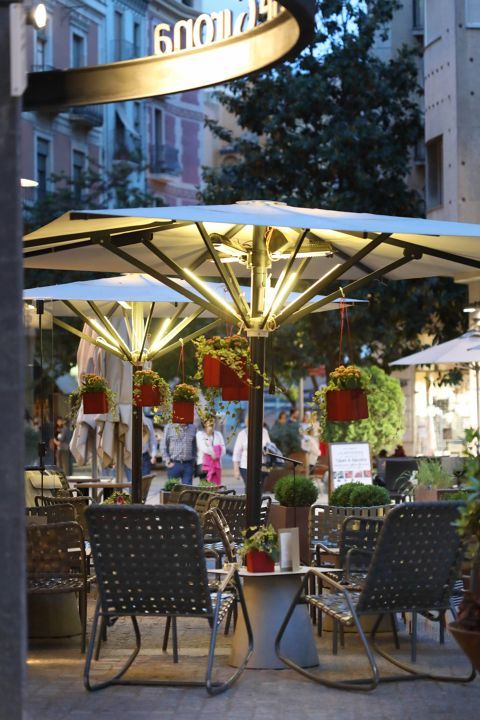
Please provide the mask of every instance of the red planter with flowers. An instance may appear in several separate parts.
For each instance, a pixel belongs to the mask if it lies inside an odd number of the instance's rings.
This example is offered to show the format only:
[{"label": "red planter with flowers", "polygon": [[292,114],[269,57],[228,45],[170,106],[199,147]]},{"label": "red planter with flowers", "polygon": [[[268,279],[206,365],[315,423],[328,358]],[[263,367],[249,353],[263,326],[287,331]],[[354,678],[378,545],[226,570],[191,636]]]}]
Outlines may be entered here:
[{"label": "red planter with flowers", "polygon": [[137,407],[150,407],[157,406],[161,403],[160,391],[158,387],[149,383],[144,383],[141,385],[134,385],[134,402]]},{"label": "red planter with flowers", "polygon": [[367,397],[365,391],[361,389],[344,389],[340,390],[331,390],[326,393],[326,403],[327,419],[330,421],[354,421],[368,418],[368,406]]},{"label": "red planter with flowers", "polygon": [[86,414],[107,414],[109,408],[107,396],[104,392],[88,392],[82,394],[83,406],[83,412]]},{"label": "red planter with flowers", "polygon": [[240,401],[249,399],[249,385],[246,381],[247,377],[246,366],[246,362],[243,363],[244,371],[241,377],[229,367],[221,363],[220,377],[222,392],[222,399],[226,401]]},{"label": "red planter with flowers", "polygon": [[251,550],[246,553],[246,558],[247,570],[252,573],[269,572],[274,572],[275,566],[274,560],[266,552],[258,550]]},{"label": "red planter with flowers", "polygon": [[194,421],[194,402],[184,401],[175,401],[174,399],[172,406],[173,406],[172,421],[173,423],[188,424],[192,424]]},{"label": "red planter with flowers", "polygon": [[221,368],[224,367],[221,362],[217,357],[206,355],[203,359],[203,383],[205,387],[214,387],[216,388],[221,387]]},{"label": "red planter with flowers", "polygon": [[240,386],[234,387],[222,387],[222,400],[227,401],[249,401],[249,391],[250,389],[248,384],[243,382]]}]

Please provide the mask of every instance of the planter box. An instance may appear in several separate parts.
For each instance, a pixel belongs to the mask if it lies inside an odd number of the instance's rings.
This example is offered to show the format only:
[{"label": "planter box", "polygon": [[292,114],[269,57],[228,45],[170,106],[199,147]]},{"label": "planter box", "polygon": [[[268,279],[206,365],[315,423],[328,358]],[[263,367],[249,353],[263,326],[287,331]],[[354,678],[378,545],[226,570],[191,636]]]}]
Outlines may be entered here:
[{"label": "planter box", "polygon": [[421,501],[428,502],[442,500],[449,500],[449,494],[458,492],[458,490],[453,488],[431,488],[423,486],[417,486],[414,491],[414,496],[416,501]]},{"label": "planter box", "polygon": [[108,400],[106,394],[102,392],[92,392],[82,394],[83,408],[83,412],[86,414],[104,414],[108,413]]},{"label": "planter box", "polygon": [[358,389],[352,389],[348,390],[337,390],[326,392],[326,398],[327,420],[332,421],[354,421],[368,418],[368,406],[366,393],[362,390]]},{"label": "planter box", "polygon": [[134,394],[133,396],[135,405],[139,407],[150,407],[159,405],[161,401],[159,388],[152,384],[147,384],[145,383],[139,386],[135,384],[134,389]]},{"label": "planter box", "polygon": [[215,357],[206,355],[203,359],[203,385],[206,387],[221,387],[221,367],[222,365],[219,359]]},{"label": "planter box", "polygon": [[308,522],[310,507],[287,507],[276,504],[272,504],[270,510],[269,521],[277,531],[280,529],[295,527],[299,528],[300,559],[303,564],[310,565],[310,555],[308,535]]},{"label": "planter box", "polygon": [[455,622],[448,624],[448,629],[455,639],[476,670],[480,672],[480,631],[463,629]]},{"label": "planter box", "polygon": [[193,424],[194,420],[194,403],[187,401],[173,401],[172,406],[173,406],[172,423],[189,424]]},{"label": "planter box", "polygon": [[246,560],[247,570],[252,573],[269,572],[274,572],[275,566],[273,559],[265,552],[257,550],[251,550],[246,555]]},{"label": "planter box", "polygon": [[222,387],[222,400],[227,401],[249,401],[249,396],[250,388],[247,383],[242,382],[240,385],[236,386]]},{"label": "planter box", "polygon": [[249,399],[250,385],[245,381],[247,378],[246,370],[241,378],[240,376],[229,367],[221,363],[220,364],[220,384],[222,387],[222,399],[226,401],[243,401]]}]

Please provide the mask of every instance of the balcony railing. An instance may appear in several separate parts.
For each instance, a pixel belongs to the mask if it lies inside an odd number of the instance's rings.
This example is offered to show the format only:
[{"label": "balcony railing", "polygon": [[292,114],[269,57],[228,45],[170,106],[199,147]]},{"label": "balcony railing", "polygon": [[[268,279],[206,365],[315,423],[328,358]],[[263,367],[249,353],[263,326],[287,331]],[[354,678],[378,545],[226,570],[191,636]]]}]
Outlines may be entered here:
[{"label": "balcony railing", "polygon": [[180,173],[179,152],[174,146],[168,145],[155,145],[150,147],[149,160],[150,174],[164,174],[177,175]]},{"label": "balcony railing", "polygon": [[111,42],[111,56],[113,61],[119,61],[133,59],[140,56],[140,49],[136,47],[133,43],[122,39],[113,39]]},{"label": "balcony railing", "polygon": [[75,107],[70,109],[70,121],[75,124],[87,127],[98,127],[102,125],[104,120],[103,113],[103,106],[84,106],[82,107]]}]

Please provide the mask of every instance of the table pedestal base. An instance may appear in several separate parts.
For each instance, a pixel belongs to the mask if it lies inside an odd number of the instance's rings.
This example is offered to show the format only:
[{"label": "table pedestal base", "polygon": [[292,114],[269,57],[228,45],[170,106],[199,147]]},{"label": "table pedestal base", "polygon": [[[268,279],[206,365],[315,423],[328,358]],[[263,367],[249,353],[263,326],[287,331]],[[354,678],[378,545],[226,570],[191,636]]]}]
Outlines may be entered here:
[{"label": "table pedestal base", "polygon": [[[299,587],[300,577],[288,574],[277,573],[269,575],[252,575],[244,576],[244,592],[253,632],[254,642],[254,650],[247,667],[251,669],[283,669],[287,666],[279,660],[275,650],[275,638],[288,609]],[[296,663],[302,667],[312,667],[318,665],[318,653],[316,647],[310,618],[305,604],[296,607],[282,641],[282,651]],[[235,630],[229,664],[238,667],[245,655],[247,646],[247,637],[242,613],[239,611],[237,625]]]},{"label": "table pedestal base", "polygon": [[28,599],[28,637],[33,638],[59,638],[80,635],[82,631],[76,594],[72,592],[53,595],[30,595]]}]

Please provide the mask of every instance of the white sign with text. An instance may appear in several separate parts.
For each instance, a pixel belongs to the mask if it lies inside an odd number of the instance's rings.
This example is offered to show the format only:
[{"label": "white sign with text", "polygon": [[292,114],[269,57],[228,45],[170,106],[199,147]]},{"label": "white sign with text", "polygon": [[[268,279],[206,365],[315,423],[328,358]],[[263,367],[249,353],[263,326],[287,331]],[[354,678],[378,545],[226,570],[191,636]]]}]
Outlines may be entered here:
[{"label": "white sign with text", "polygon": [[329,443],[330,472],[330,481],[331,491],[340,486],[348,482],[361,482],[365,484],[372,484],[372,472],[370,448],[368,443]]}]

